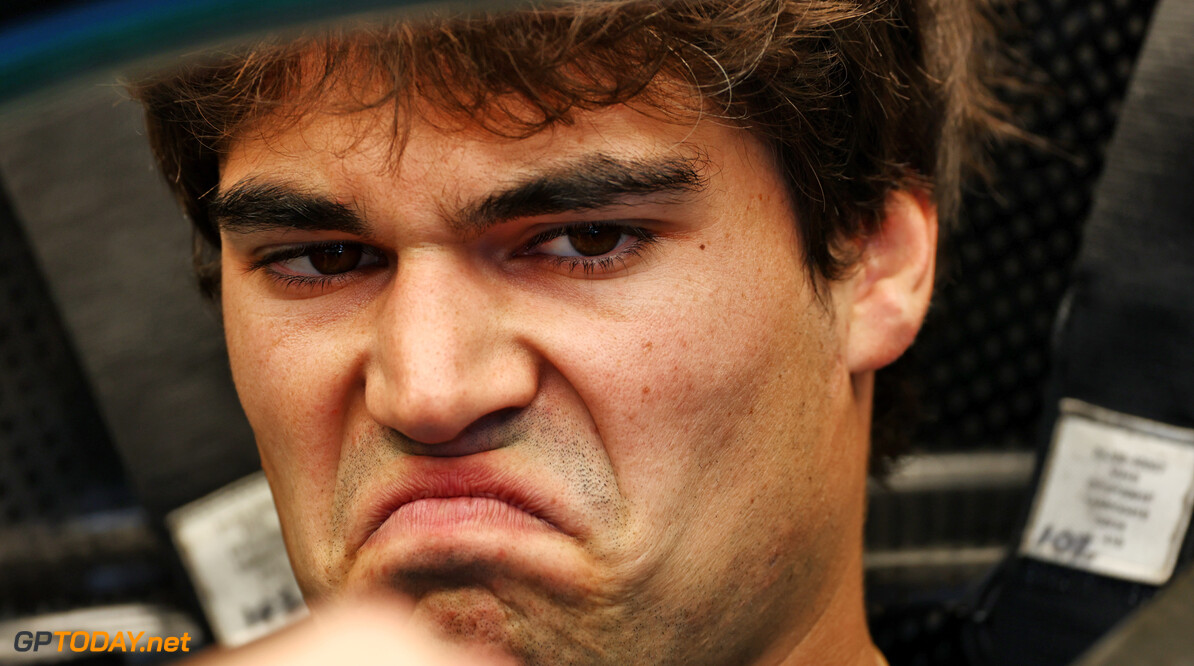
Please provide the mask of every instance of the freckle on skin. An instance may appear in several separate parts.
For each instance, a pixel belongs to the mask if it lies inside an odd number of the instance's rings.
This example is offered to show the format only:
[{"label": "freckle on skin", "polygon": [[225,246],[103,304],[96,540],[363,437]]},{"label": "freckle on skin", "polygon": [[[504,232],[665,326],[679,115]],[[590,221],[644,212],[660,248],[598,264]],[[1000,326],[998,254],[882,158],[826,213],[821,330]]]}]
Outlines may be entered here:
[{"label": "freckle on skin", "polygon": [[641,392],[645,395],[650,393],[650,388],[646,386],[644,386]]},{"label": "freckle on skin", "polygon": [[700,244],[699,247],[699,249],[703,250],[705,249],[705,245],[704,244]]}]

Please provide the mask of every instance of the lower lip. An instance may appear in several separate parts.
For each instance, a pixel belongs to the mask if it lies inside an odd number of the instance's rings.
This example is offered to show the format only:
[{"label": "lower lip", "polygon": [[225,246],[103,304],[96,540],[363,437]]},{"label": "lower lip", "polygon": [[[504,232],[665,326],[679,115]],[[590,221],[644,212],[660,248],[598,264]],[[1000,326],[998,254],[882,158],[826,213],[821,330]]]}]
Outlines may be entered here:
[{"label": "lower lip", "polygon": [[553,529],[550,524],[501,500],[484,497],[450,497],[446,498],[427,498],[406,503],[389,516],[383,525],[386,531],[397,529],[402,532],[424,532],[445,530],[488,528],[513,531],[545,531]]}]

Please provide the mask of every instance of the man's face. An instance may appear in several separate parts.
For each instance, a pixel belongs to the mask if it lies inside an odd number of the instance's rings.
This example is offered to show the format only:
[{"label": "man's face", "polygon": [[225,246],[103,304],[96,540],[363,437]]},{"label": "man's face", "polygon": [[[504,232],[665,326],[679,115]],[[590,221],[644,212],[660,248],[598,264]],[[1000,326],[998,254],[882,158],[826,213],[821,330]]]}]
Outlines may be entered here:
[{"label": "man's face", "polygon": [[223,241],[223,308],[234,379],[256,435],[300,585],[311,599],[379,588],[396,589],[416,601],[416,617],[461,640],[490,642],[537,663],[742,663],[801,641],[841,595],[857,595],[863,493],[867,421],[843,358],[844,318],[840,305],[818,303],[804,268],[790,201],[767,150],[742,129],[711,121],[667,122],[619,105],[518,141],[472,131],[442,131],[416,120],[397,160],[391,116],[384,112],[315,113],[281,133],[243,133],[222,166],[218,205]]}]

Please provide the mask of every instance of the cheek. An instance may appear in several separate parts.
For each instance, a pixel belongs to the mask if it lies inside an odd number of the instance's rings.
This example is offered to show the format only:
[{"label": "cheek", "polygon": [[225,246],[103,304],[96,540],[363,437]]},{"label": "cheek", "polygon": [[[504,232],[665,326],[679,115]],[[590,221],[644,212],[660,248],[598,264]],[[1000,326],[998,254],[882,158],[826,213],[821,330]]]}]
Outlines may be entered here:
[{"label": "cheek", "polygon": [[733,605],[742,595],[765,594],[768,608],[792,599],[812,602],[835,557],[846,550],[842,540],[858,504],[854,496],[866,451],[849,451],[835,430],[849,407],[849,376],[841,362],[832,319],[812,297],[798,273],[759,270],[758,262],[719,262],[706,274],[637,285],[601,302],[626,304],[597,318],[584,309],[566,309],[546,330],[544,355],[578,393],[599,432],[622,494],[631,507],[631,525],[623,540],[611,545],[613,570],[637,600],[712,619],[730,612],[729,608],[703,609],[689,604]]},{"label": "cheek", "polygon": [[303,322],[269,311],[267,306],[255,305],[263,300],[226,283],[223,299],[226,337],[233,378],[242,404],[255,435],[261,458],[287,532],[325,530],[324,516],[333,491],[344,421],[344,393],[351,382],[350,336],[316,335]]},{"label": "cheek", "polygon": [[785,434],[798,441],[814,441],[822,420],[814,418],[828,389],[815,384],[832,378],[833,345],[825,315],[810,301],[798,278],[761,282],[753,264],[737,263],[739,275],[723,269],[706,275],[624,287],[625,293],[604,293],[601,302],[625,304],[595,318],[588,309],[567,310],[547,329],[544,355],[580,395],[602,438],[624,495],[661,513],[674,510],[674,503],[691,501],[691,483],[702,476],[712,486],[717,475],[737,488],[749,488],[756,479],[740,485],[736,475],[753,476],[751,463],[760,464],[759,451],[775,457],[774,439]]}]

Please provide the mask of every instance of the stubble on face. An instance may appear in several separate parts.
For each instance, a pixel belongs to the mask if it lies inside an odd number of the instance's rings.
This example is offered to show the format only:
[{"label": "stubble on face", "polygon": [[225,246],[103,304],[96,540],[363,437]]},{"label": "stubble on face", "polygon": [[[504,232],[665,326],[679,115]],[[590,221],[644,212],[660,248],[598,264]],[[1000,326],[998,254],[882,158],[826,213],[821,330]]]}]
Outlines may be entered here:
[{"label": "stubble on face", "polygon": [[[429,448],[392,429],[367,421],[351,439],[340,462],[330,516],[330,530],[321,559],[328,563],[323,588],[329,596],[349,595],[383,585],[418,601],[414,619],[455,642],[501,645],[527,663],[603,663],[603,647],[593,638],[615,631],[637,586],[622,576],[599,579],[590,575],[565,580],[550,570],[538,570],[521,562],[463,551],[410,560],[360,561],[359,535],[353,533],[364,502],[382,480],[403,478],[403,458]],[[630,507],[620,492],[609,459],[593,426],[543,398],[525,408],[488,419],[459,439],[502,460],[503,467],[550,480],[553,488],[568,488],[568,502],[582,519],[583,534],[569,534],[601,565],[585,567],[586,573],[627,567],[629,563],[615,564],[624,543],[608,543],[609,535],[624,535],[630,523]]]}]

